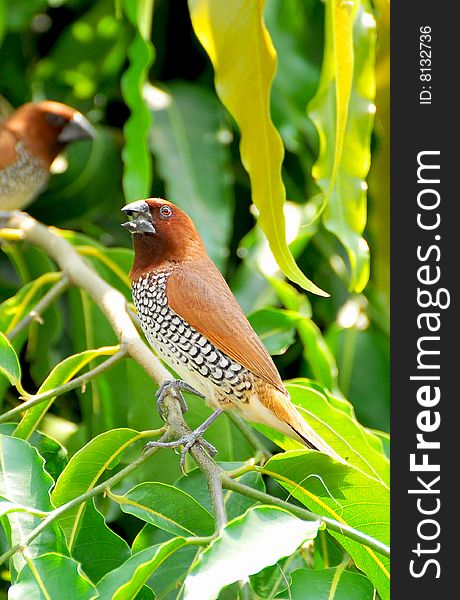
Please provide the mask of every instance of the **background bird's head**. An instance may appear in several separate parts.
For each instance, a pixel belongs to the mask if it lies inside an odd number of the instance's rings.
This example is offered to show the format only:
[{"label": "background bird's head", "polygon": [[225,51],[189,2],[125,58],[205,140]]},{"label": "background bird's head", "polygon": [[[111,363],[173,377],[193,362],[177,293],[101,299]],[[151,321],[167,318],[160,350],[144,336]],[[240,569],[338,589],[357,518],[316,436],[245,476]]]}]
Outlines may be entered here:
[{"label": "background bird's head", "polygon": [[158,198],[136,201],[124,206],[121,210],[131,218],[122,226],[132,233],[135,252],[135,260],[131,274],[135,275],[137,271],[142,272],[149,268],[154,268],[167,263],[177,263],[195,258],[202,255],[206,252],[202,241],[190,217],[183,211],[171,202]]},{"label": "background bird's head", "polygon": [[23,141],[30,152],[50,166],[53,161],[68,143],[82,139],[95,137],[95,130],[86,118],[76,110],[64,104],[52,101],[42,101],[35,103],[27,103],[18,108],[4,123],[4,127],[13,133],[19,141]]}]

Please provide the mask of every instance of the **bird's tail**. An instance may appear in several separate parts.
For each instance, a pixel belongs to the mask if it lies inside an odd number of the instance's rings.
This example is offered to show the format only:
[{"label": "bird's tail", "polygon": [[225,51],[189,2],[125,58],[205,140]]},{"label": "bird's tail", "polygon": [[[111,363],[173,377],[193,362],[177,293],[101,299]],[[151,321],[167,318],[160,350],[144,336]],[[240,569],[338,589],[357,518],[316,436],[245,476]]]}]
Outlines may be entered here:
[{"label": "bird's tail", "polygon": [[343,463],[347,462],[325,442],[314,430],[302,416],[295,406],[292,403],[288,395],[276,390],[276,396],[273,400],[271,409],[275,414],[278,421],[282,421],[282,427],[278,427],[279,430],[302,443],[308,448],[317,450],[322,452],[339,462]]}]

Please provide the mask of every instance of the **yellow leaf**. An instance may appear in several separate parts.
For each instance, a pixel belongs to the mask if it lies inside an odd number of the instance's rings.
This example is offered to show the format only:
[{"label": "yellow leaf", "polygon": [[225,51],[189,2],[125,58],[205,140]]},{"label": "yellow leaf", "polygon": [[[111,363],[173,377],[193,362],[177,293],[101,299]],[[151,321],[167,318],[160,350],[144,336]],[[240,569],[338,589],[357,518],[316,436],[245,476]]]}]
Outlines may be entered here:
[{"label": "yellow leaf", "polygon": [[283,207],[286,195],[281,173],[284,150],[280,136],[272,122],[270,114],[270,91],[276,68],[276,53],[263,19],[264,0],[189,0],[190,12],[195,33],[208,54],[214,66],[216,90],[221,100],[237,122],[241,133],[240,149],[242,162],[250,177],[253,201],[260,213],[259,223],[267,238],[278,265],[286,276],[306,289],[322,296],[328,295],[305,277],[295,262],[286,241]]}]

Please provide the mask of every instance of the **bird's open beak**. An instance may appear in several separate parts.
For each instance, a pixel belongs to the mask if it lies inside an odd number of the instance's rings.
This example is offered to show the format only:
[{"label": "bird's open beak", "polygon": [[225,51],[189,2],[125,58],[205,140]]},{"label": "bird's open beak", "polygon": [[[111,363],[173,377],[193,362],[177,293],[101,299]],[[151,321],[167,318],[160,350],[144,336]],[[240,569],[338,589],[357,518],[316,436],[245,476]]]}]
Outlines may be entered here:
[{"label": "bird's open beak", "polygon": [[66,144],[75,141],[88,138],[93,139],[96,137],[96,130],[83,115],[79,113],[75,113],[73,117],[63,128],[58,137],[58,141]]},{"label": "bird's open beak", "polygon": [[133,234],[140,233],[149,233],[154,234],[156,231],[153,225],[149,204],[143,200],[139,200],[126,205],[121,210],[129,216],[132,219],[121,225]]}]

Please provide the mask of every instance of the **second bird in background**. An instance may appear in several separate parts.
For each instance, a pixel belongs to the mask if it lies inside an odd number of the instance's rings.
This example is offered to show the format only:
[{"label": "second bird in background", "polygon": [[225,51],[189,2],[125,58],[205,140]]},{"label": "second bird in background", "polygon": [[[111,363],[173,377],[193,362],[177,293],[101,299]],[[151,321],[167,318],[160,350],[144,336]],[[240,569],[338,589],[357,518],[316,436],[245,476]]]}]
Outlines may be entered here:
[{"label": "second bird in background", "polygon": [[27,207],[46,186],[49,178],[51,165],[59,153],[63,151],[68,144],[79,140],[95,137],[95,130],[86,118],[78,111],[64,104],[52,101],[44,101],[35,103],[27,103],[17,109],[0,124],[0,211],[22,210]]}]

